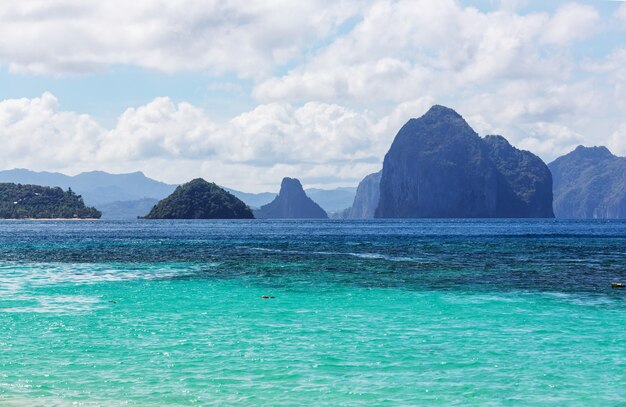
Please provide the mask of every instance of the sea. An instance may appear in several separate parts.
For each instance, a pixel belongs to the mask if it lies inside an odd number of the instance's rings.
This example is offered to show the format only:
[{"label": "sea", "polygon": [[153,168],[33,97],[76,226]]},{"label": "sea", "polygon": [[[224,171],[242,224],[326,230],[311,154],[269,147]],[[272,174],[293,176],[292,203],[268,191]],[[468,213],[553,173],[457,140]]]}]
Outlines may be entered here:
[{"label": "sea", "polygon": [[0,406],[200,406],[204,405],[349,406],[501,406],[626,406],[626,289],[613,288],[611,282],[626,282],[626,220],[465,220],[451,220],[113,221],[0,221]]}]

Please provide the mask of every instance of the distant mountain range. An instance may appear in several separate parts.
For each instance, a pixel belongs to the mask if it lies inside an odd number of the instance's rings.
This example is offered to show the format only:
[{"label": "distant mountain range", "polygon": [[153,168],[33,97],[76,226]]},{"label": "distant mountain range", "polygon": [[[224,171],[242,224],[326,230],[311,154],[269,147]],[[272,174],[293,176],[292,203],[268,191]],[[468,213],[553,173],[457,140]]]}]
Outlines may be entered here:
[{"label": "distant mountain range", "polygon": [[87,205],[96,207],[118,201],[133,201],[147,198],[160,199],[170,194],[177,186],[164,183],[148,178],[141,172],[137,172],[125,174],[112,174],[100,171],[85,172],[74,176],[69,176],[61,173],[51,172],[36,172],[24,169],[14,169],[12,170],[0,171],[0,182],[7,182],[48,186],[56,186],[66,189],[70,188],[78,194],[82,195],[83,199]]},{"label": "distant mountain range", "polygon": [[259,208],[264,205],[272,201],[276,197],[275,193],[268,192],[254,193],[249,193],[236,190],[225,187],[222,187],[223,189],[232,194],[244,202],[249,206],[254,209]]},{"label": "distant mountain range", "polygon": [[145,216],[160,200],[153,198],[141,198],[143,199],[128,201],[116,201],[99,205],[98,208],[103,214],[103,219],[134,219]]},{"label": "distant mountain range", "polygon": [[[60,187],[66,190],[70,187],[76,193],[82,196],[86,205],[98,208],[102,213],[102,217],[106,219],[129,219],[146,215],[157,202],[171,194],[178,185],[164,183],[147,177],[141,172],[122,174],[113,174],[101,171],[84,172],[74,176],[70,176],[56,172],[38,172],[25,169],[0,170],[0,182],[37,185],[55,187]],[[332,190],[316,189],[308,189],[306,193],[328,212],[345,209],[352,205],[356,188],[344,187]],[[249,193],[223,187],[226,190],[244,202],[253,209],[257,209],[273,200],[278,195],[270,192],[254,193]]]}]

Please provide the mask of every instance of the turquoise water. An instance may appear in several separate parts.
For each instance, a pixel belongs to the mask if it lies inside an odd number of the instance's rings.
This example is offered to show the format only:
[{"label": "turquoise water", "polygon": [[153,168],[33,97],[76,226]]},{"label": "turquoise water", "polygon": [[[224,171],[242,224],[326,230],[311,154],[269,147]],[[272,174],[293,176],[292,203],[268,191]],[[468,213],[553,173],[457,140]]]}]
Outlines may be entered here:
[{"label": "turquoise water", "polygon": [[626,405],[626,290],[611,289],[611,281],[626,281],[626,222],[487,220],[415,221],[266,221],[0,222],[0,405],[320,405]]}]

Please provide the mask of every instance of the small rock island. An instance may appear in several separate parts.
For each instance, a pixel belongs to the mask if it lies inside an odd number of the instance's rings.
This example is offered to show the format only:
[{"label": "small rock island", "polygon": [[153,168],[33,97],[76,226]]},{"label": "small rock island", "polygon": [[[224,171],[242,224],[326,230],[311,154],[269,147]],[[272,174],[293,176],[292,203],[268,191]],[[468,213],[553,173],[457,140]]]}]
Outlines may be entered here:
[{"label": "small rock island", "polygon": [[254,219],[253,213],[250,208],[242,201],[217,185],[198,178],[176,188],[173,193],[155,205],[144,219]]},{"label": "small rock island", "polygon": [[278,196],[270,203],[263,206],[254,213],[257,218],[272,219],[327,219],[328,215],[320,206],[307,196],[299,180],[297,179],[285,177],[281,183],[281,188]]},{"label": "small rock island", "polygon": [[26,185],[10,183],[0,183],[0,219],[97,219],[101,217],[101,212],[92,207],[86,207],[81,196],[76,194],[70,189],[64,191],[59,187],[48,187],[36,185]]}]

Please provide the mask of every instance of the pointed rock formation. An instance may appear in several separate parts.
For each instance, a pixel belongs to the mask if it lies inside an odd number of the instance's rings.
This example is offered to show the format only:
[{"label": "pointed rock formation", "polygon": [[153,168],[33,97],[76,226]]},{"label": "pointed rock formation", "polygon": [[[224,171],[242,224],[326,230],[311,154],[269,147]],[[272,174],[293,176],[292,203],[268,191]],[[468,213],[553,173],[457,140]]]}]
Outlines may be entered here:
[{"label": "pointed rock formation", "polygon": [[626,157],[618,157],[614,155],[605,147],[588,147],[578,146],[575,150],[566,155],[558,158],[549,165],[554,181],[554,213],[559,218],[598,218],[602,219],[617,218],[626,218]]},{"label": "pointed rock formation", "polygon": [[249,207],[243,202],[217,185],[198,178],[176,188],[171,195],[156,204],[145,218],[150,219],[254,219],[253,214]]},{"label": "pointed rock formation", "polygon": [[350,209],[347,214],[347,218],[354,219],[363,219],[374,218],[375,212],[379,202],[380,194],[380,182],[382,174],[382,170],[378,172],[368,175],[359,183],[352,207]]},{"label": "pointed rock formation", "polygon": [[299,180],[290,178],[284,178],[281,184],[281,188],[278,196],[270,203],[263,206],[254,213],[257,218],[274,219],[289,219],[328,218],[326,212],[317,204],[306,195]]},{"label": "pointed rock formation", "polygon": [[551,210],[551,180],[546,165],[538,158],[530,153],[514,149],[503,137],[489,137],[482,140],[460,115],[451,109],[436,104],[421,118],[409,120],[398,133],[385,157],[380,185],[380,200],[374,216],[380,218],[470,218],[493,217],[553,217]]}]

